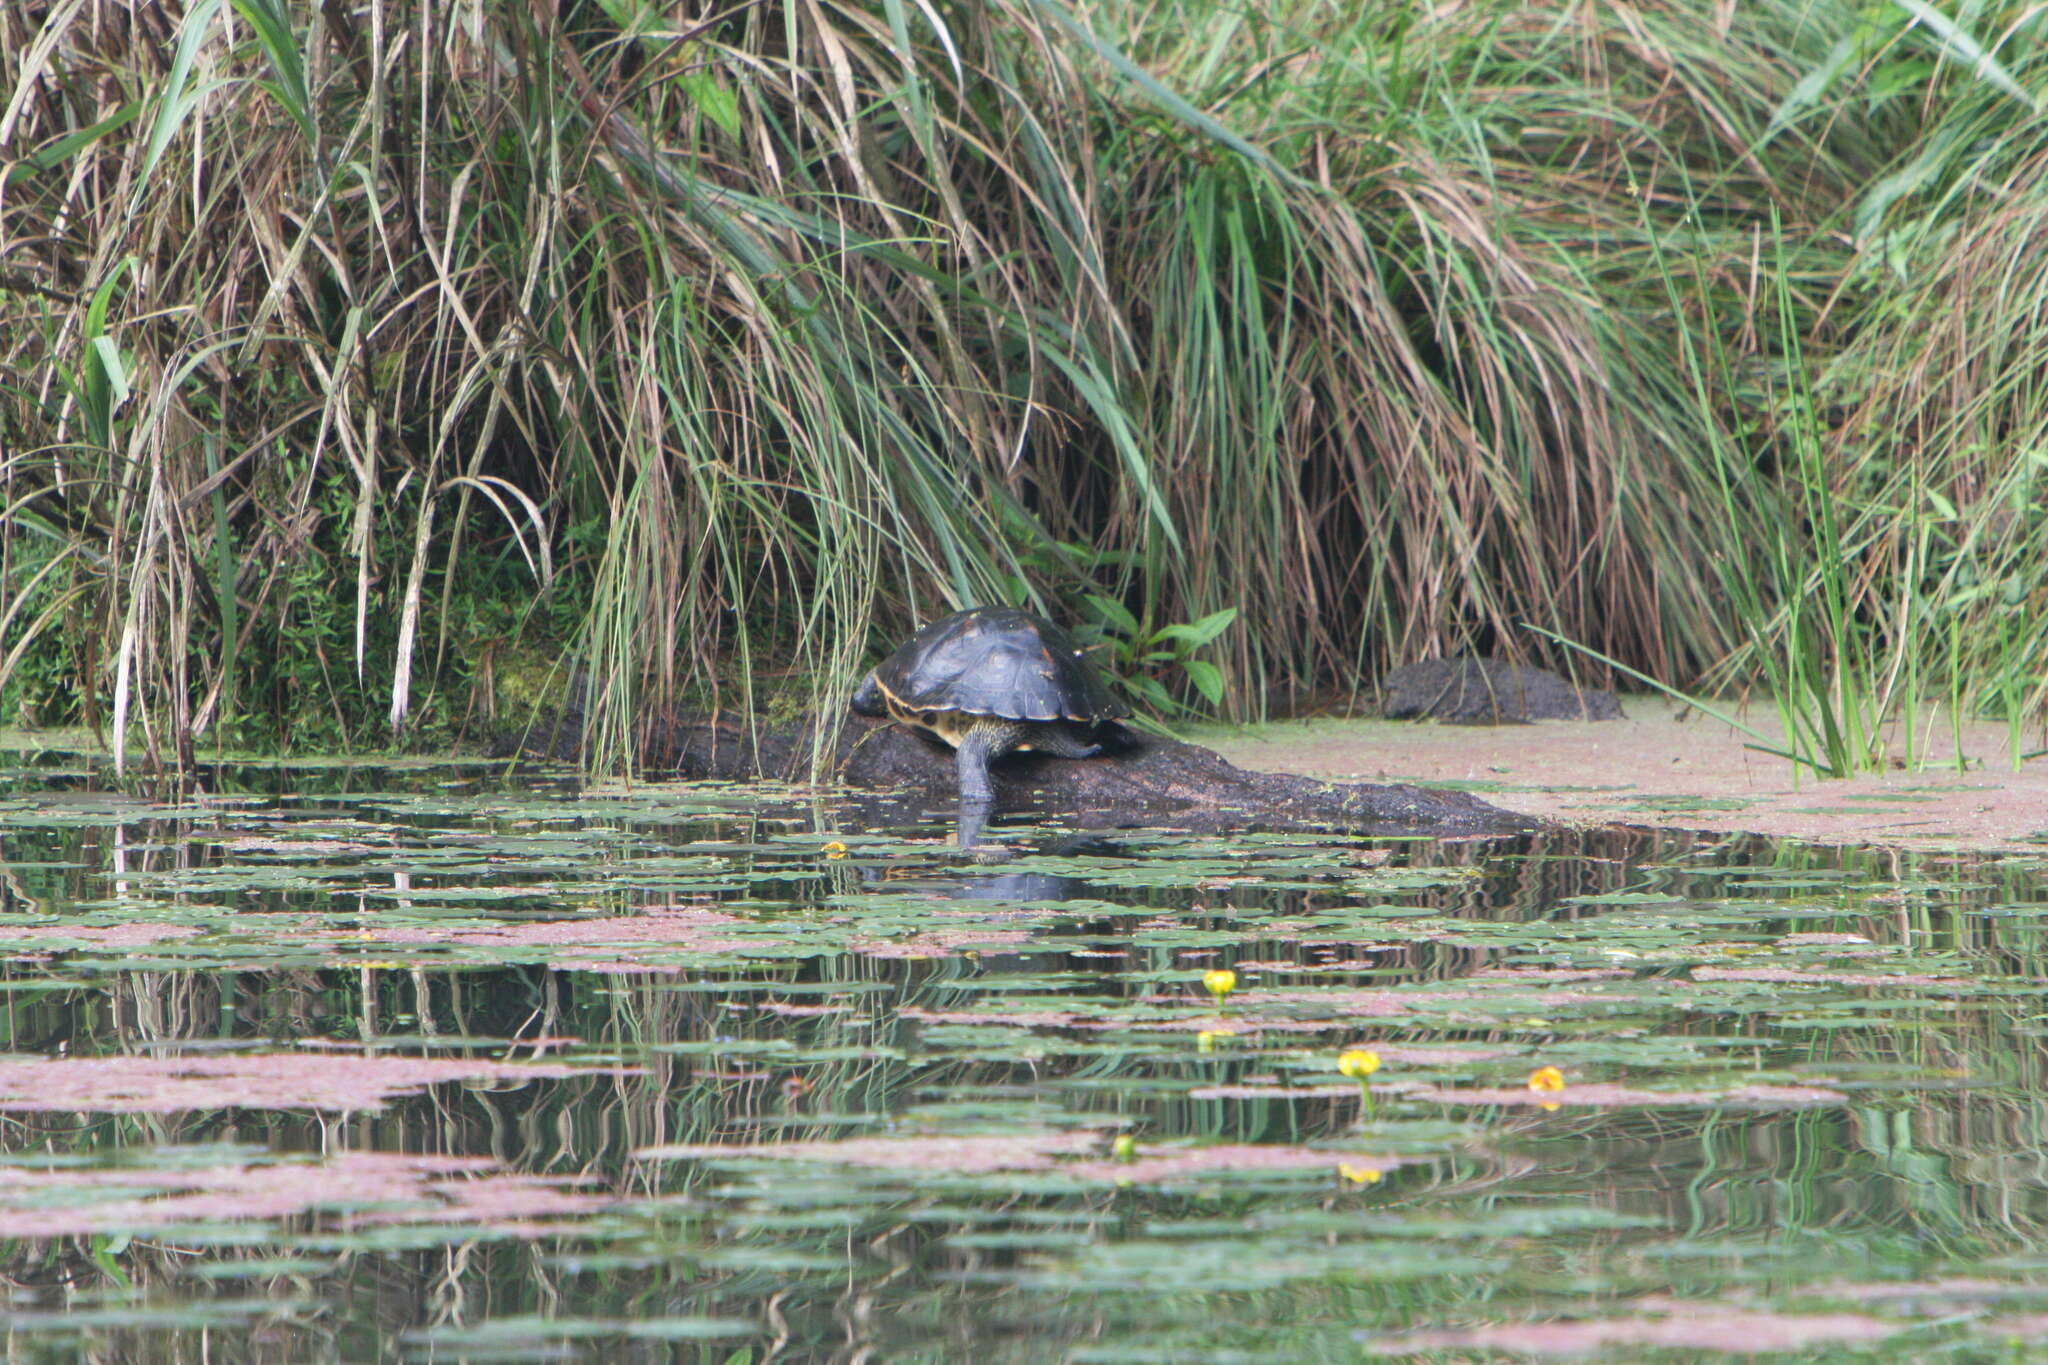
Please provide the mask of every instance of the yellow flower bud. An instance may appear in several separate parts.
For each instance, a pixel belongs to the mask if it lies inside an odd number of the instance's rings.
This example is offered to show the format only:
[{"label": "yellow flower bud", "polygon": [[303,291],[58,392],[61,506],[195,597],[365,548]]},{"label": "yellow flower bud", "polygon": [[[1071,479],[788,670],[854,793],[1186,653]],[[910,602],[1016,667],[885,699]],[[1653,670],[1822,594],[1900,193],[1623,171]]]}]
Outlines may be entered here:
[{"label": "yellow flower bud", "polygon": [[1201,984],[1220,1002],[1229,996],[1237,987],[1237,977],[1235,971],[1228,969],[1214,969],[1204,973]]},{"label": "yellow flower bud", "polygon": [[1381,1059],[1377,1053],[1367,1049],[1352,1049],[1342,1053],[1338,1059],[1338,1069],[1343,1076],[1362,1081],[1374,1074],[1381,1067]]}]

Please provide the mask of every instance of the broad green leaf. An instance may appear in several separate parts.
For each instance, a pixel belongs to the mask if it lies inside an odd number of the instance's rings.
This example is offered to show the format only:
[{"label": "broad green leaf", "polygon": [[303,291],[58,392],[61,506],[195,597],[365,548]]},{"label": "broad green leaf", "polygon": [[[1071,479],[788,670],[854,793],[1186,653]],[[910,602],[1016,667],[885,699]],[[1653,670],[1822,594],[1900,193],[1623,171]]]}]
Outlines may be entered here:
[{"label": "broad green leaf", "polygon": [[1126,636],[1135,637],[1139,629],[1137,620],[1121,602],[1102,594],[1088,594],[1083,600],[1084,605],[1095,614],[1102,623]]},{"label": "broad green leaf", "polygon": [[1190,659],[1184,662],[1183,667],[1190,681],[1211,705],[1219,704],[1223,696],[1225,684],[1223,675],[1217,666],[1206,661]]},{"label": "broad green leaf", "polygon": [[713,122],[728,136],[736,139],[741,136],[740,108],[738,98],[714,72],[698,70],[687,73],[679,80],[679,84],[701,113]]}]

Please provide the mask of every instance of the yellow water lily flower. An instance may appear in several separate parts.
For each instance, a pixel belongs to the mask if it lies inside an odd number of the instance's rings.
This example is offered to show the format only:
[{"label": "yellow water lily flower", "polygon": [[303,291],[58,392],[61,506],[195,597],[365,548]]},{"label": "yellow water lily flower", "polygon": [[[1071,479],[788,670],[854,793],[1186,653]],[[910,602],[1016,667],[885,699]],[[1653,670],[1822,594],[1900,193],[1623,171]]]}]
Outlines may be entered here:
[{"label": "yellow water lily flower", "polygon": [[848,844],[838,840],[833,840],[823,845],[823,850],[828,858],[835,860],[844,858],[850,851]]},{"label": "yellow water lily flower", "polygon": [[1564,1091],[1566,1084],[1562,1071],[1554,1066],[1544,1066],[1531,1073],[1527,1083],[1530,1090],[1540,1093],[1552,1093]]},{"label": "yellow water lily flower", "polygon": [[1342,1053],[1338,1059],[1338,1070],[1345,1077],[1363,1081],[1381,1068],[1381,1058],[1377,1053],[1367,1049],[1352,1049]]},{"label": "yellow water lily flower", "polygon": [[1231,969],[1213,969],[1204,973],[1202,983],[1206,990],[1220,1003],[1237,989],[1237,974]]}]

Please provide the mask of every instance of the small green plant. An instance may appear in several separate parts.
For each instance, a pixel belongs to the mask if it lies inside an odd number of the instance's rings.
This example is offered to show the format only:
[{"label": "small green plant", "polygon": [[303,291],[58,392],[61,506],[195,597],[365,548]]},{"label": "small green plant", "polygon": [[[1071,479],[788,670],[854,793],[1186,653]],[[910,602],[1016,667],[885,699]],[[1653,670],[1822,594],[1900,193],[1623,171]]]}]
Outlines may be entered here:
[{"label": "small green plant", "polygon": [[1232,626],[1240,612],[1236,607],[1225,608],[1191,623],[1175,623],[1147,630],[1123,604],[1105,595],[1089,594],[1084,603],[1097,622],[1095,633],[1105,646],[1110,672],[1118,685],[1162,715],[1195,713],[1192,708],[1172,695],[1166,680],[1176,673],[1212,707],[1221,704],[1226,679],[1215,663],[1194,656]]}]

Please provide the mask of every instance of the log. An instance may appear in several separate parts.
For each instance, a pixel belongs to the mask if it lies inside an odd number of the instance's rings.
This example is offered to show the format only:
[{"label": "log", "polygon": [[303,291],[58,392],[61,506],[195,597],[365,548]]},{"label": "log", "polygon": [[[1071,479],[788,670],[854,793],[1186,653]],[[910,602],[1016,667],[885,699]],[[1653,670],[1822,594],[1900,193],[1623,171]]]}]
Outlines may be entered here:
[{"label": "log", "polygon": [[[1157,824],[1200,830],[1287,827],[1336,829],[1363,834],[1504,835],[1541,829],[1542,822],[1491,805],[1467,793],[1402,784],[1343,783],[1241,769],[1203,747],[1118,726],[1105,726],[1105,753],[1090,759],[1066,759],[1027,753],[1008,754],[994,764],[995,812],[1058,813],[1088,828]],[[639,738],[643,770],[689,779],[809,781],[815,752],[834,781],[853,788],[904,793],[950,804],[958,797],[953,751],[882,719],[803,717],[786,722],[662,711],[649,717]],[[578,736],[572,718],[529,733],[516,746],[520,751],[574,760]]]}]

